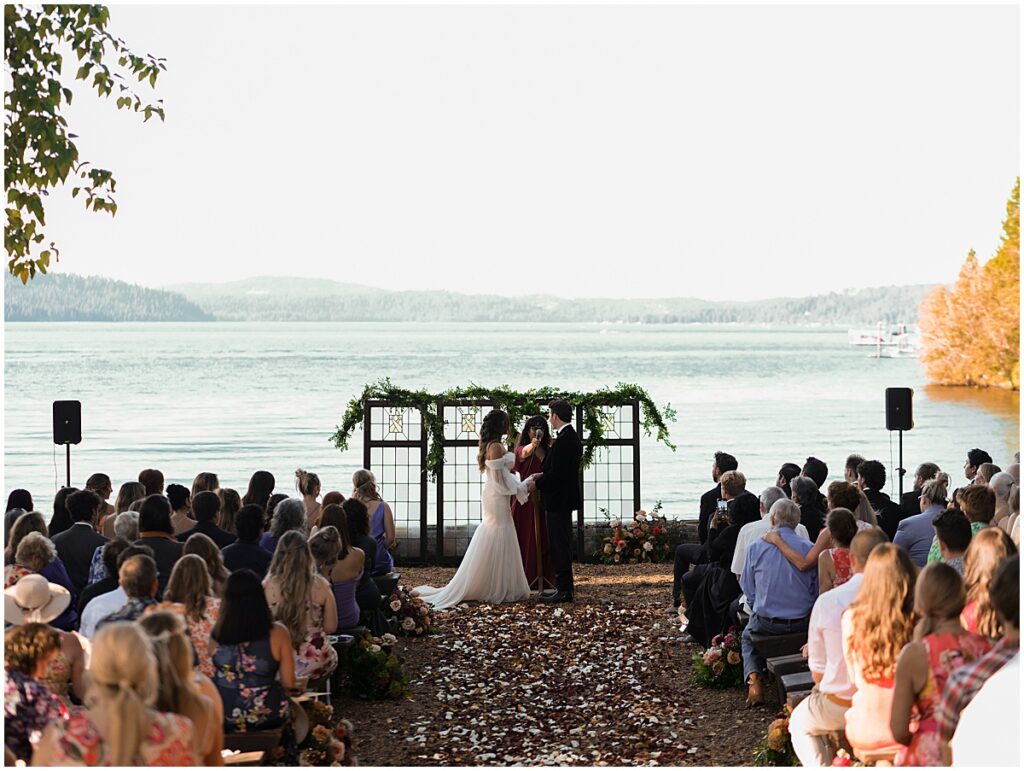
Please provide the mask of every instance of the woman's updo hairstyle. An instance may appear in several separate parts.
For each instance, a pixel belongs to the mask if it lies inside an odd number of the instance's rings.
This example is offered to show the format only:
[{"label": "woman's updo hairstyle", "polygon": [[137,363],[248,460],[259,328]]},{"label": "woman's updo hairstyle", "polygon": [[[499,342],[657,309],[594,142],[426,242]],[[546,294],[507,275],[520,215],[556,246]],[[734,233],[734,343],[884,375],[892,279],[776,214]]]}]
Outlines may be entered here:
[{"label": "woman's updo hairstyle", "polygon": [[934,478],[929,480],[924,483],[921,489],[921,496],[929,500],[934,505],[946,506],[948,493],[949,477],[945,472],[940,472]]},{"label": "woman's updo hairstyle", "polygon": [[364,501],[369,500],[375,500],[381,498],[376,482],[375,477],[371,471],[367,469],[359,469],[353,475],[353,494]]},{"label": "woman's updo hairstyle", "polygon": [[299,493],[303,495],[315,496],[320,492],[321,484],[318,475],[308,472],[300,468],[295,471],[296,483],[296,487]]},{"label": "woman's updo hairstyle", "polygon": [[503,436],[509,433],[510,422],[507,413],[499,409],[492,409],[484,418],[481,424],[479,436],[478,466],[482,474],[486,467],[486,459],[487,447],[494,442],[501,442]]}]

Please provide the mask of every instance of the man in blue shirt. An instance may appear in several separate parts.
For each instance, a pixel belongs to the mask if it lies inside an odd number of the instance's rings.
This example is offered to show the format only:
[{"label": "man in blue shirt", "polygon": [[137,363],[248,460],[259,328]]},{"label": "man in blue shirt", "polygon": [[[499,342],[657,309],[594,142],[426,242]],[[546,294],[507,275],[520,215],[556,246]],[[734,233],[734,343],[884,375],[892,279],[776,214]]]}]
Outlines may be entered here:
[{"label": "man in blue shirt", "polygon": [[[757,540],[749,546],[740,584],[753,612],[741,636],[741,643],[745,681],[749,684],[747,706],[763,703],[763,676],[766,661],[756,650],[751,637],[752,632],[762,635],[780,635],[807,631],[810,612],[818,595],[817,570],[800,571],[789,562],[778,548],[763,540]],[[793,530],[800,521],[800,507],[788,499],[783,499],[776,502],[770,510],[771,524],[786,544],[802,555],[806,555],[814,545],[810,541],[797,535]]]}]

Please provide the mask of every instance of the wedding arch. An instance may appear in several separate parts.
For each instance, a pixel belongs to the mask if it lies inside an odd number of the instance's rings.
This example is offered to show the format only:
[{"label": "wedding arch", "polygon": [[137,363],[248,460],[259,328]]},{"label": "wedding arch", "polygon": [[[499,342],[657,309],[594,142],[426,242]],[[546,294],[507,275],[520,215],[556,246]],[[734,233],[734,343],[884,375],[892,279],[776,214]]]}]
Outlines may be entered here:
[{"label": "wedding arch", "polygon": [[671,405],[659,407],[641,386],[625,383],[584,393],[550,387],[526,390],[472,385],[438,392],[400,388],[386,379],[365,386],[362,393],[350,400],[341,422],[331,439],[339,450],[346,450],[357,427],[363,430],[363,465],[373,470],[395,514],[401,564],[453,564],[459,561],[480,518],[480,490],[483,482],[475,465],[481,420],[493,408],[506,410],[515,433],[530,416],[543,413],[549,400],[562,397],[574,406],[576,424],[585,446],[580,478],[585,503],[577,514],[576,533],[578,553],[584,554],[585,525],[604,521],[601,509],[616,517],[629,516],[640,507],[640,437],[655,435],[657,440],[675,451],[666,422],[676,419]]}]

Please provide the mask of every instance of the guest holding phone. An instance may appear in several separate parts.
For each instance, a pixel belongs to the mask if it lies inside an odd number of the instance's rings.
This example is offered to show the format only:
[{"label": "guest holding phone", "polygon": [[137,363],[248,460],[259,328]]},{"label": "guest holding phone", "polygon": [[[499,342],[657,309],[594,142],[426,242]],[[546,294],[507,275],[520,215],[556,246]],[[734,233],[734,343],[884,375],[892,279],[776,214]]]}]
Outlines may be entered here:
[{"label": "guest holding phone", "polygon": [[[547,552],[548,537],[544,517],[540,516],[539,493],[535,489],[524,504],[513,496],[511,511],[516,530],[525,573],[531,589],[543,590],[554,587],[554,571]],[[541,473],[544,458],[551,445],[551,438],[547,420],[540,415],[528,419],[521,433],[515,455],[514,471],[524,480],[532,475]]]}]

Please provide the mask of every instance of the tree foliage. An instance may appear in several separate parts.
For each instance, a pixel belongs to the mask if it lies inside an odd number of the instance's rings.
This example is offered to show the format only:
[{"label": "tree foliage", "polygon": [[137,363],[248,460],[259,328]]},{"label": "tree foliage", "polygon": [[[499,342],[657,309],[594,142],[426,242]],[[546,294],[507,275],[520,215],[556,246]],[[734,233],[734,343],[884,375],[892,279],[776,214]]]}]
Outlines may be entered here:
[{"label": "tree foliage", "polygon": [[923,344],[922,359],[931,380],[943,385],[969,385],[1019,389],[1020,303],[1019,206],[1019,177],[1007,205],[1007,216],[1003,223],[1003,236],[996,254],[982,265],[972,249],[968,255],[952,290],[940,287],[930,294],[922,304],[921,321]]},{"label": "tree foliage", "polygon": [[74,79],[87,81],[99,96],[108,98],[116,93],[116,107],[143,114],[145,123],[154,115],[164,119],[162,100],[146,103],[134,91],[133,84],[145,82],[154,88],[160,72],[166,70],[164,59],[134,54],[123,40],[108,32],[109,10],[103,5],[55,5],[29,6],[10,4],[5,5],[5,55],[9,86],[5,94],[5,185],[7,193],[5,240],[9,271],[24,283],[38,272],[44,273],[60,255],[55,242],[35,253],[46,238],[43,229],[46,225],[44,199],[55,186],[73,176],[72,198],[83,192],[86,210],[116,213],[116,182],[112,172],[82,161],[61,109],[71,104],[73,93],[64,74],[64,54],[69,47],[79,63]]}]

